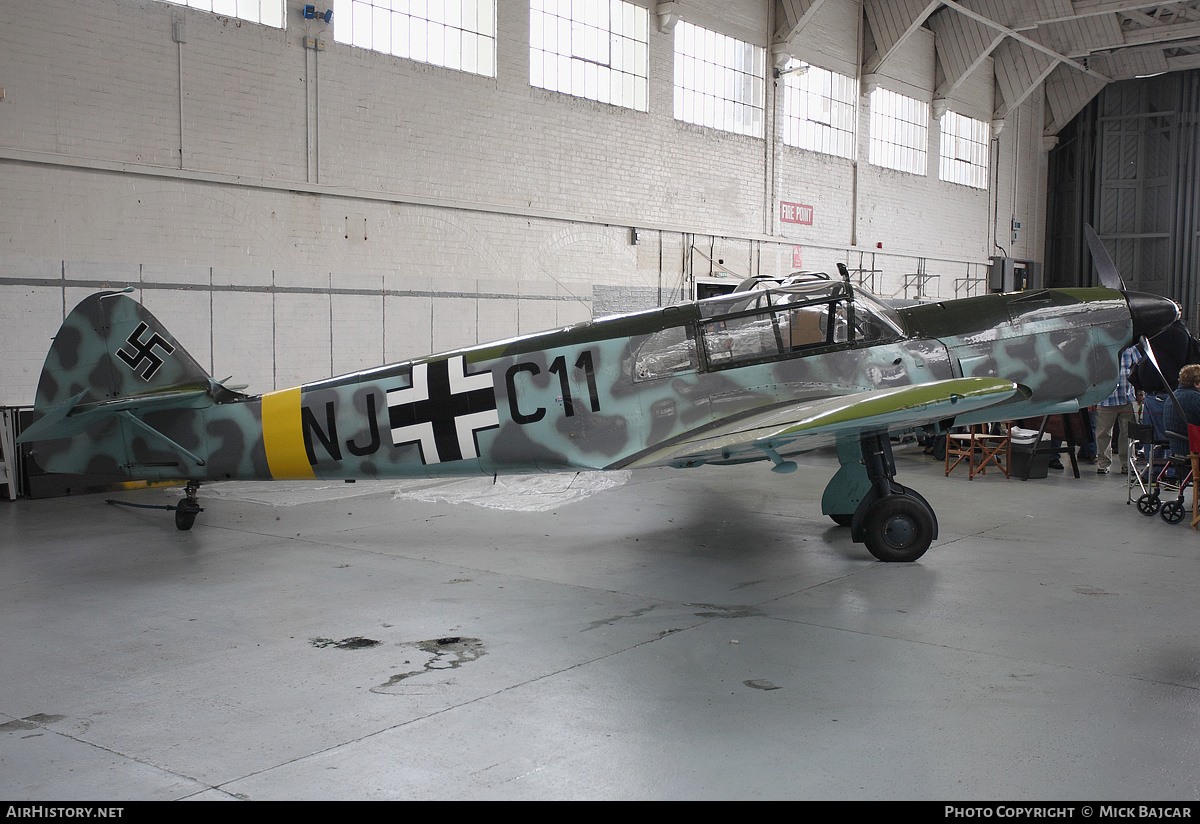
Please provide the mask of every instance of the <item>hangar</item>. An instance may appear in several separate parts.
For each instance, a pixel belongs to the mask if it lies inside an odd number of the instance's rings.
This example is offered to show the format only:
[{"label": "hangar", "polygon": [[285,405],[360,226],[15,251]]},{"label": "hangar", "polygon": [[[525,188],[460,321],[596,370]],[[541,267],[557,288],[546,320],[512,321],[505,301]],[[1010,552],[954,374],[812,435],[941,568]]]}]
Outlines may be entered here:
[{"label": "hangar", "polygon": [[[727,292],[748,278],[844,268],[855,285],[896,301],[939,302],[1019,288],[1095,286],[1082,228],[1093,223],[1131,289],[1175,299],[1195,332],[1198,3],[870,0],[337,2],[324,6],[277,0],[49,0],[0,5],[0,401],[10,419],[32,404],[51,337],[75,304],[93,292],[130,287],[208,372],[266,394],[331,375]],[[750,466],[372,484],[215,485],[196,531],[178,532],[164,514],[105,506],[103,496],[40,497],[1,504],[4,633],[0,645],[0,797],[29,800],[223,798],[1195,798],[1199,658],[1194,640],[1195,533],[1137,513],[1123,476],[1063,471],[1023,483],[994,472],[968,481],[902,444],[895,459],[939,504],[941,537],[917,564],[880,564],[823,516],[817,503],[837,461],[818,450],[785,477]],[[111,493],[127,503],[168,504],[179,492],[155,489]]]}]

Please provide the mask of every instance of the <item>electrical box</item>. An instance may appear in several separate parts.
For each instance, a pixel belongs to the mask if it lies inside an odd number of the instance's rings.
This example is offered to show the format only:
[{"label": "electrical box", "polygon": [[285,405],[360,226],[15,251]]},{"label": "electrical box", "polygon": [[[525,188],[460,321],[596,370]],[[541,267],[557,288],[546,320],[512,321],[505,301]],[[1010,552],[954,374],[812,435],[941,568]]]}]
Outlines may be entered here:
[{"label": "electrical box", "polygon": [[1042,266],[1041,262],[1006,257],[990,256],[989,290],[993,292],[1013,292],[1043,288]]}]

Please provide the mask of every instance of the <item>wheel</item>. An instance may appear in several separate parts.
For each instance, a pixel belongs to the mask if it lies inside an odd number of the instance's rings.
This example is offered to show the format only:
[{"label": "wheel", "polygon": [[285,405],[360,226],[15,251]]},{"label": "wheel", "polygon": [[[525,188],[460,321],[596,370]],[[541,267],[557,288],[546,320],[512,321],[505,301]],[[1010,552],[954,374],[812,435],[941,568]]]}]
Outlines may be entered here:
[{"label": "wheel", "polygon": [[1166,523],[1171,524],[1179,523],[1184,518],[1185,510],[1183,502],[1179,500],[1174,500],[1163,504],[1160,516]]},{"label": "wheel", "polygon": [[853,518],[853,513],[831,513],[829,516],[834,523],[839,526],[844,527],[850,526]]},{"label": "wheel", "polygon": [[1157,493],[1147,493],[1138,498],[1137,505],[1138,511],[1144,515],[1148,516],[1152,516],[1158,512],[1162,505]]},{"label": "wheel", "polygon": [[180,501],[175,510],[175,524],[178,530],[186,531],[191,529],[200,510],[198,505],[185,498]]},{"label": "wheel", "polygon": [[934,530],[933,514],[922,502],[905,495],[894,494],[883,497],[871,504],[864,515],[863,540],[871,554],[879,560],[887,562],[911,562],[921,557],[931,544]]}]

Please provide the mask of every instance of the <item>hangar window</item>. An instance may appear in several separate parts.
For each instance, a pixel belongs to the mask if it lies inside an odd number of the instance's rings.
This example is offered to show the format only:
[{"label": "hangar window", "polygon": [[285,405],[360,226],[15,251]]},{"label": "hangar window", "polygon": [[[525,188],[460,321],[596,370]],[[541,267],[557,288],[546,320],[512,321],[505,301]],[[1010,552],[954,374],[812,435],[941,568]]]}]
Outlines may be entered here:
[{"label": "hangar window", "polygon": [[987,189],[989,127],[987,123],[947,110],[941,119],[940,164],[940,180],[983,189]]},{"label": "hangar window", "polygon": [[532,86],[647,112],[649,14],[646,9],[623,0],[530,0],[530,82]]},{"label": "hangar window", "polygon": [[496,77],[496,0],[334,0],[334,39],[338,42],[448,68],[490,77]]},{"label": "hangar window", "polygon": [[764,135],[765,49],[679,20],[675,27],[674,112],[676,119],[704,126],[756,137]]},{"label": "hangar window", "polygon": [[169,3],[185,6],[226,16],[279,28],[285,28],[284,0],[164,0]]},{"label": "hangar window", "polygon": [[869,160],[871,164],[914,174],[925,175],[927,170],[928,127],[930,116],[928,103],[877,87],[870,95],[870,127]]},{"label": "hangar window", "polygon": [[783,89],[784,105],[783,139],[786,144],[804,149],[848,158],[852,156],[855,127],[854,112],[856,85],[853,78],[802,62],[792,60],[785,69]]}]

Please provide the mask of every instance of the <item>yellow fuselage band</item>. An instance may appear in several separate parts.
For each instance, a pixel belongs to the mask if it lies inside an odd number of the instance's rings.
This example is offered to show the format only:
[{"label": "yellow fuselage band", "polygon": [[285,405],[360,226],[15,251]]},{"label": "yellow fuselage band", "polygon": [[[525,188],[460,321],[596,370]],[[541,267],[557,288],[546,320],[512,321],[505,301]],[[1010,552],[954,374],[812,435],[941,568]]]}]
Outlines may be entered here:
[{"label": "yellow fuselage band", "polygon": [[264,445],[269,469],[273,479],[315,479],[315,474],[306,454],[301,421],[301,387],[295,387],[262,395],[262,422]]}]

